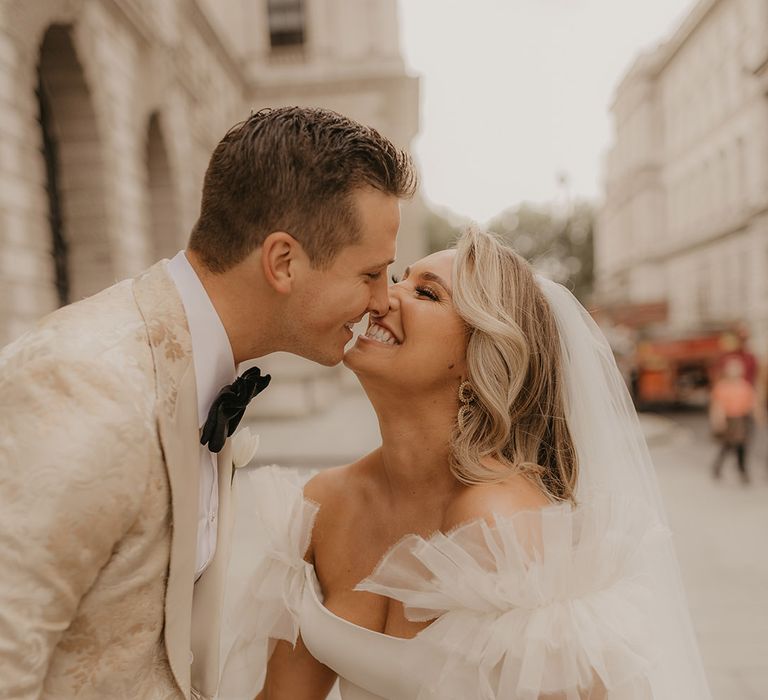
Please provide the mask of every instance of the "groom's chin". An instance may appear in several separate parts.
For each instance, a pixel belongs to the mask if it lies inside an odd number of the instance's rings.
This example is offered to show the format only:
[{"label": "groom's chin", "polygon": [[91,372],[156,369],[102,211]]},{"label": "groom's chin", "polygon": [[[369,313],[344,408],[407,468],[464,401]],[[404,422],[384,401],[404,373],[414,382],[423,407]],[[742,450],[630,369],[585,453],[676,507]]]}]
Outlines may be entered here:
[{"label": "groom's chin", "polygon": [[321,365],[331,367],[335,366],[342,362],[345,356],[345,346],[341,346],[336,348],[324,348],[313,356],[308,358]]},{"label": "groom's chin", "polygon": [[293,354],[320,365],[331,367],[338,365],[343,359],[346,346],[339,343],[309,343],[305,342],[296,344],[291,348],[286,350]]},{"label": "groom's chin", "polygon": [[306,358],[322,366],[331,367],[337,366],[343,359],[343,352],[333,355],[327,354],[312,356]]}]

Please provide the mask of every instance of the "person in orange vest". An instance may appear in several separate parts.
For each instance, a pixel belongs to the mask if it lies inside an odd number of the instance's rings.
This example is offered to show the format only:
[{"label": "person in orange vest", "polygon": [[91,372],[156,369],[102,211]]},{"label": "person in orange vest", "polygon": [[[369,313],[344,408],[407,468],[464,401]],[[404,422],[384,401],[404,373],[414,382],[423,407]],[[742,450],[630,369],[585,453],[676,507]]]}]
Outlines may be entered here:
[{"label": "person in orange vest", "polygon": [[744,329],[739,329],[738,331],[726,333],[720,338],[720,346],[723,353],[717,363],[716,376],[722,376],[725,366],[730,359],[736,359],[740,361],[744,368],[744,379],[749,382],[752,386],[755,386],[758,378],[758,364],[756,356],[749,350],[748,343],[748,335]]},{"label": "person in orange vest", "polygon": [[710,400],[709,416],[713,433],[722,444],[713,466],[713,474],[716,479],[720,477],[724,460],[731,451],[736,454],[738,470],[744,483],[749,483],[749,478],[746,462],[746,454],[751,431],[751,422],[756,412],[756,393],[754,387],[745,377],[745,368],[743,362],[736,358],[728,358],[724,364],[721,376],[714,384]]}]

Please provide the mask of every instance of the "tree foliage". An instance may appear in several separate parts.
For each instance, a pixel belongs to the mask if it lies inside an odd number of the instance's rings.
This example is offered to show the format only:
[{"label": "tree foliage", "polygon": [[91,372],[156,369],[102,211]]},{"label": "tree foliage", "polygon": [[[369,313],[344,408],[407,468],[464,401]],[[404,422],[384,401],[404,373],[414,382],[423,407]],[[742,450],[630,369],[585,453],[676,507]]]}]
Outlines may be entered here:
[{"label": "tree foliage", "polygon": [[[592,290],[593,280],[593,246],[594,208],[589,202],[581,201],[567,207],[541,206],[525,203],[508,209],[490,220],[485,228],[498,234],[517,252],[531,262],[536,270],[548,277],[567,286],[583,303],[587,302]],[[470,221],[447,210],[430,209],[425,224],[430,253],[453,245],[457,237]]]},{"label": "tree foliage", "polygon": [[489,222],[488,229],[501,235],[508,244],[521,255],[531,262],[537,271],[569,288],[582,302],[586,302],[592,290],[594,261],[593,252],[594,208],[587,202],[579,202],[560,212],[553,207],[544,207],[525,204],[507,210]]}]

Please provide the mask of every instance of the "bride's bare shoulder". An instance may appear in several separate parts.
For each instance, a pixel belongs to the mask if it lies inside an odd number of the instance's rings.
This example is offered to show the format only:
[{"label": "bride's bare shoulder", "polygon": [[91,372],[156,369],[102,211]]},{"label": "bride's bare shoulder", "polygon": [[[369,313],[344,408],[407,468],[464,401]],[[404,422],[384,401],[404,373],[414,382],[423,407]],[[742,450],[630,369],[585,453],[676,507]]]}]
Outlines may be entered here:
[{"label": "bride's bare shoulder", "polygon": [[489,524],[493,524],[495,514],[509,516],[522,511],[537,510],[552,505],[552,501],[542,489],[529,478],[521,474],[514,474],[499,482],[469,485],[458,490],[446,508],[441,529],[446,531],[472,521],[485,519]]},{"label": "bride's bare shoulder", "polygon": [[358,498],[365,489],[370,473],[370,463],[374,454],[369,454],[354,462],[346,465],[323,469],[310,479],[304,486],[304,496],[309,499],[323,506],[337,507],[351,498]]},{"label": "bride's bare shoulder", "polygon": [[366,484],[370,470],[370,454],[351,464],[324,469],[309,480],[304,487],[304,497],[318,504],[319,508],[314,524],[310,546],[306,556],[307,560],[314,564],[319,551],[325,552],[323,556],[329,556],[329,545],[331,557],[337,556],[334,543],[346,543],[345,535],[350,523],[359,521],[361,517],[365,517],[370,491]]}]

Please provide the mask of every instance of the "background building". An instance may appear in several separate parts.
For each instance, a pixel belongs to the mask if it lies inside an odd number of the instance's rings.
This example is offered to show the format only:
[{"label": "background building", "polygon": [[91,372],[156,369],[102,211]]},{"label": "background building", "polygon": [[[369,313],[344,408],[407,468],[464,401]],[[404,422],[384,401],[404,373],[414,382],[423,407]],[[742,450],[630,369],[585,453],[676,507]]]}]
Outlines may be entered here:
[{"label": "background building", "polygon": [[[42,315],[131,275],[182,248],[198,215],[202,179],[211,151],[230,126],[260,107],[289,104],[318,105],[338,110],[377,129],[406,148],[418,131],[418,80],[406,74],[398,45],[397,0],[35,0],[3,0],[0,9],[0,347],[23,333]],[[292,358],[271,357],[264,363],[276,371],[275,387],[257,409],[271,416],[312,412],[344,385],[341,369],[326,369]],[[399,256],[405,262],[423,254],[422,202],[404,204]]]},{"label": "background building", "polygon": [[606,161],[605,199],[596,236],[596,299],[601,305],[646,308],[655,303],[668,310],[664,326],[673,333],[744,321],[750,332],[754,348],[763,354],[768,348],[768,4],[763,0],[700,0],[667,42],[640,56],[619,84],[613,106],[615,138]]}]

